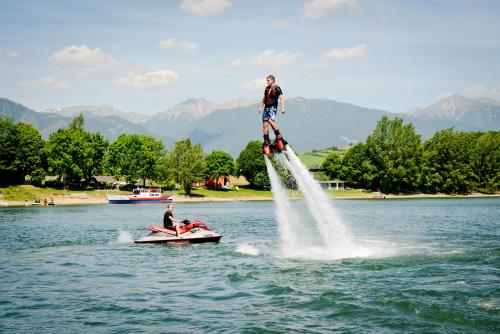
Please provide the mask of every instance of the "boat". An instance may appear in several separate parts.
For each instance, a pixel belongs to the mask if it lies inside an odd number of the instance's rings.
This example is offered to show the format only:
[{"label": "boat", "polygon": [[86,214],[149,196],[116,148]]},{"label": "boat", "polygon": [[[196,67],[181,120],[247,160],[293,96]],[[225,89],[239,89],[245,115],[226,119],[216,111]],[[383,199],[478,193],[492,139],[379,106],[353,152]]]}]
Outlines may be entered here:
[{"label": "boat", "polygon": [[135,243],[156,243],[179,244],[214,242],[219,242],[222,236],[213,231],[206,226],[205,223],[199,220],[195,220],[193,223],[180,227],[180,231],[181,233],[179,237],[176,236],[176,232],[173,230],[158,226],[152,226],[147,228],[152,232],[148,235],[135,241]]},{"label": "boat", "polygon": [[107,198],[109,204],[131,204],[154,203],[167,203],[172,202],[172,195],[166,195],[161,192],[161,188],[153,188],[149,189],[139,188],[134,188],[132,194],[128,195],[108,195]]}]

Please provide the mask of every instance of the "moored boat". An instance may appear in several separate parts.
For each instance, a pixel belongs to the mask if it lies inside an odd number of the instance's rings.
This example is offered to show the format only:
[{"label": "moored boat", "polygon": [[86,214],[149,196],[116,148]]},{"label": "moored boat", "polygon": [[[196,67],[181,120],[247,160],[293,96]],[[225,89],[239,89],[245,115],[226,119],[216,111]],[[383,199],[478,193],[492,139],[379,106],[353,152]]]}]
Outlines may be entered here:
[{"label": "moored boat", "polygon": [[128,195],[108,195],[107,198],[109,204],[131,204],[154,203],[167,203],[172,201],[173,197],[172,195],[166,195],[161,192],[161,188],[153,188],[149,189],[137,188],[134,189],[132,194]]}]

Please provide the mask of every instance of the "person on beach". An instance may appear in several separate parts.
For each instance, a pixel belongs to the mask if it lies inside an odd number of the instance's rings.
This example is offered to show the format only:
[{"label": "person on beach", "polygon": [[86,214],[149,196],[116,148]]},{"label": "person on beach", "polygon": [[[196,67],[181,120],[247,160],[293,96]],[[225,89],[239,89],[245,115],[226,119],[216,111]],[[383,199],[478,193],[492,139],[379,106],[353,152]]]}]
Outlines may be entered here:
[{"label": "person on beach", "polygon": [[275,78],[272,74],[267,76],[267,86],[264,91],[264,96],[260,104],[259,109],[259,113],[263,113],[262,117],[263,125],[263,129],[264,145],[268,146],[270,145],[269,134],[269,124],[273,128],[277,140],[282,138],[279,128],[275,121],[276,114],[278,107],[278,101],[281,105],[281,111],[284,115],[286,109],[285,108],[285,99],[281,89],[278,85],[275,84]]},{"label": "person on beach", "polygon": [[180,232],[179,228],[181,223],[186,224],[187,220],[179,220],[174,218],[173,215],[173,204],[168,204],[167,206],[167,210],[164,215],[163,224],[165,228],[176,231],[177,238],[178,237],[180,237]]}]

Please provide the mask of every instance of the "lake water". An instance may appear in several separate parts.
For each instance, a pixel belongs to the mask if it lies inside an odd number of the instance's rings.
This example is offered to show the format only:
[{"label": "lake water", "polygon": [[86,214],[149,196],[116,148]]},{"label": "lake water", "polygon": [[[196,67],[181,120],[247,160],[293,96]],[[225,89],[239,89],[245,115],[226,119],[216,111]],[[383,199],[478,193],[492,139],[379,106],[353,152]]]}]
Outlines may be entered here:
[{"label": "lake water", "polygon": [[[350,200],[334,201],[334,205],[359,245],[366,250],[365,257],[336,259],[328,254],[302,252],[300,257],[294,258],[282,253],[273,202],[238,202],[175,204],[175,216],[201,219],[223,236],[220,243],[174,246],[133,244],[131,240],[147,234],[145,227],[153,223],[161,224],[164,205],[122,205],[55,207],[6,208],[0,209],[0,332],[73,333],[201,333],[307,332],[314,333],[336,332],[345,333],[496,333],[500,332],[500,199],[376,200]],[[302,200],[291,203],[298,208],[304,207]]]}]

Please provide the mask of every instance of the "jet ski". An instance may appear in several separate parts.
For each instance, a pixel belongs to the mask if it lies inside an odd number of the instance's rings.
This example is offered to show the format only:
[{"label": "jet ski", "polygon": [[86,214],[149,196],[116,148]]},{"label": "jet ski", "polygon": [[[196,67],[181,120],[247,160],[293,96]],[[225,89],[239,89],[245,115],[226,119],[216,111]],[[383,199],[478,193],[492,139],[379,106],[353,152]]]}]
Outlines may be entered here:
[{"label": "jet ski", "polygon": [[192,223],[179,228],[181,233],[179,237],[176,236],[176,231],[159,226],[151,226],[147,228],[153,232],[142,238],[134,241],[137,243],[158,243],[181,244],[196,243],[215,242],[219,242],[222,236],[216,233],[207,227],[203,221],[196,220]]}]

